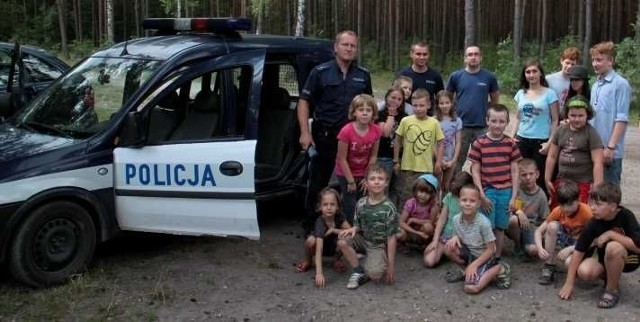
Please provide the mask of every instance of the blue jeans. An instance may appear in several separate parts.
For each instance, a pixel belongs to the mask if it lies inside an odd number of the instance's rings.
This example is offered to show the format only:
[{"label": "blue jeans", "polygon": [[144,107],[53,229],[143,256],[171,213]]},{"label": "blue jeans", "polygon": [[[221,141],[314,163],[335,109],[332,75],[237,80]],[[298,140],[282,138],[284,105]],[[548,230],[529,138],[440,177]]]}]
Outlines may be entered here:
[{"label": "blue jeans", "polygon": [[363,195],[360,187],[363,177],[355,177],[354,180],[356,184],[356,192],[348,192],[348,187],[347,179],[343,176],[337,176],[341,192],[342,204],[342,211],[345,216],[345,218],[349,223],[349,224],[353,225],[354,216],[355,212],[355,206],[358,200],[363,197]]},{"label": "blue jeans", "polygon": [[622,166],[622,158],[616,158],[614,159],[613,159],[611,164],[607,165],[604,166],[604,181],[607,182],[616,183],[614,184],[620,185],[621,180]]}]

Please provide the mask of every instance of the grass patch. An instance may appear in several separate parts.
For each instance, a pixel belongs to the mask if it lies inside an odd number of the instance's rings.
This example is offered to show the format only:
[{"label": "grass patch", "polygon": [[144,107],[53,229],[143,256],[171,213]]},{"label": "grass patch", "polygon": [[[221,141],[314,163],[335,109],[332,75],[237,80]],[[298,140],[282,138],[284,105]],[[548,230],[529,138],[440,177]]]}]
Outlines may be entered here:
[{"label": "grass patch", "polygon": [[96,321],[113,320],[127,320],[150,321],[158,320],[157,312],[161,308],[170,305],[175,296],[175,292],[169,287],[170,273],[166,268],[159,269],[150,279],[140,279],[135,281],[121,280],[116,275],[102,269],[95,268],[86,274],[73,277],[67,284],[47,289],[36,290],[22,287],[10,283],[0,286],[0,321],[8,320],[47,321],[74,320]]}]

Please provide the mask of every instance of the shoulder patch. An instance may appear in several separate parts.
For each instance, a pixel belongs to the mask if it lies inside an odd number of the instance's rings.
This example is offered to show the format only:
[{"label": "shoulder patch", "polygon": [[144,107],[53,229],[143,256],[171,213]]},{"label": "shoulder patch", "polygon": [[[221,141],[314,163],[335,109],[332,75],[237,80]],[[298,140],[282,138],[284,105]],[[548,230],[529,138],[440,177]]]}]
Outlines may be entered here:
[{"label": "shoulder patch", "polygon": [[359,65],[357,65],[356,68],[366,73],[370,73],[369,70]]}]

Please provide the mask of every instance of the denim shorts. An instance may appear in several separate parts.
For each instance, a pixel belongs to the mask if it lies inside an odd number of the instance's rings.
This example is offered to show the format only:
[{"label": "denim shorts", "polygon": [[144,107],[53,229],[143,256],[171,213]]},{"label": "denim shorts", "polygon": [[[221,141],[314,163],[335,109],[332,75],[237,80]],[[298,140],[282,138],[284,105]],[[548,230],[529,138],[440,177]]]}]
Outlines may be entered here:
[{"label": "denim shorts", "polygon": [[509,217],[509,213],[508,209],[510,200],[511,200],[512,188],[497,189],[493,188],[486,188],[485,193],[486,197],[491,201],[492,205],[492,209],[487,215],[487,217],[490,221],[493,229],[494,228],[505,230],[508,228]]},{"label": "denim shorts", "polygon": [[[498,263],[494,257],[492,257],[484,263],[480,265],[477,269],[476,273],[476,277],[471,281],[465,281],[465,284],[470,285],[477,285],[484,273],[492,267],[498,264]],[[465,265],[468,265],[474,261],[476,257],[472,255],[470,251],[467,247],[463,245],[460,250],[460,258],[465,261]]]}]

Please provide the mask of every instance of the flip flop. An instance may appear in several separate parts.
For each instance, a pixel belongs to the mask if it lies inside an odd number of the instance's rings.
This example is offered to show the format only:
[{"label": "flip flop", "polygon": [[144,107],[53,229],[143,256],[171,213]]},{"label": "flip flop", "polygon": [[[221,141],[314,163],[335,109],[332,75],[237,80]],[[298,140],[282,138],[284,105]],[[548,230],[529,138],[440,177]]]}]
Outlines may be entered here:
[{"label": "flip flop", "polygon": [[298,262],[300,263],[295,264],[295,272],[300,273],[306,272],[310,269],[310,265],[309,262],[305,261]]}]

